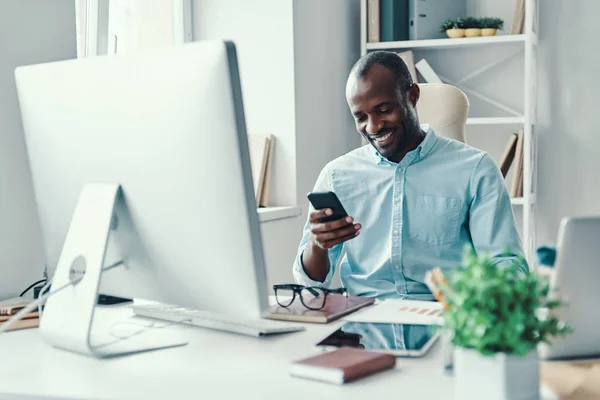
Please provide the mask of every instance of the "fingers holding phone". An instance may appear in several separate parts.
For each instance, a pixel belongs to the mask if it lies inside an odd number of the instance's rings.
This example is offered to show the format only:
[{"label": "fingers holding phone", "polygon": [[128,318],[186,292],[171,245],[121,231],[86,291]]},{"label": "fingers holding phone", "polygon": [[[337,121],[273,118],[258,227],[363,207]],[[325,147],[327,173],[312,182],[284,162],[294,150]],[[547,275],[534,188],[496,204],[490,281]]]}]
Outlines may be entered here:
[{"label": "fingers holding phone", "polygon": [[315,245],[322,249],[330,249],[336,245],[352,239],[360,234],[361,224],[355,222],[353,218],[347,214],[334,192],[323,192],[321,193],[310,193],[308,197],[315,210],[309,214],[309,218],[311,233],[311,239]]}]

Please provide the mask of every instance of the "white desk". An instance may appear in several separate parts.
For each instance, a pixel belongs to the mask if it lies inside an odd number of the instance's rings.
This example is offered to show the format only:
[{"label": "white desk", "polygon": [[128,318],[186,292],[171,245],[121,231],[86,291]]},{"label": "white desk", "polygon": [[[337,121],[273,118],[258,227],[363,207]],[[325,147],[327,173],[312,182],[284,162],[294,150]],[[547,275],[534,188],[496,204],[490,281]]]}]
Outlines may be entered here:
[{"label": "white desk", "polygon": [[[149,330],[145,335],[176,335],[190,341],[187,346],[112,359],[97,360],[52,348],[43,342],[37,329],[9,332],[0,336],[0,393],[7,393],[87,399],[180,399],[189,398],[206,399],[210,398],[237,399],[294,399],[361,400],[384,399],[401,395],[403,399],[452,399],[452,377],[444,375],[439,342],[426,357],[421,359],[398,358],[396,370],[387,371],[346,385],[335,385],[290,377],[288,372],[290,363],[315,353],[314,344],[344,323],[340,321],[324,325],[307,324],[307,331],[261,338],[255,338],[181,325]],[[130,310],[122,307],[102,309],[97,313],[100,325],[131,315]],[[134,318],[141,324],[149,320]]]}]

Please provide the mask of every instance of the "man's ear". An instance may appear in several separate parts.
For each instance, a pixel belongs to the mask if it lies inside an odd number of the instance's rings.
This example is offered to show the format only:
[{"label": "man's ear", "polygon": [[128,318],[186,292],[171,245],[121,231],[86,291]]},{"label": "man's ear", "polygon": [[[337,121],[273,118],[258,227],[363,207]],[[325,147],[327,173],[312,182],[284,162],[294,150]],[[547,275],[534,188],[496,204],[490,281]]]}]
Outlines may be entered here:
[{"label": "man's ear", "polygon": [[416,106],[420,97],[420,88],[417,83],[413,83],[409,89],[408,92],[408,97],[409,101],[413,107],[417,107]]}]

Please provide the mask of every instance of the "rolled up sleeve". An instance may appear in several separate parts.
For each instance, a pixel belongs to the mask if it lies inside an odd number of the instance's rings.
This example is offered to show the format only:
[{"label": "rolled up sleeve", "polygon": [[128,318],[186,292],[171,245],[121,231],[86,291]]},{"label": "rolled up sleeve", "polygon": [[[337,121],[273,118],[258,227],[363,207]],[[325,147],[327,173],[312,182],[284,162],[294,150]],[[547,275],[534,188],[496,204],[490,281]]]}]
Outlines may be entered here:
[{"label": "rolled up sleeve", "polygon": [[[302,255],[310,237],[310,222],[308,216],[314,209],[309,202],[306,221],[303,230],[303,234],[293,266],[293,275],[296,283],[307,286],[312,286],[329,287],[335,273],[335,268],[339,260],[343,248],[343,244],[336,245],[328,251],[328,255],[330,263],[330,268],[328,274],[323,282],[312,280],[306,273],[302,261]],[[331,189],[328,167],[326,166],[321,172],[314,186],[313,191],[317,192],[330,191]]]},{"label": "rolled up sleeve", "polygon": [[472,203],[471,201],[469,225],[473,244],[477,253],[484,252],[492,256],[497,267],[505,267],[519,264],[519,272],[528,274],[528,267],[526,263],[522,263],[523,257],[523,251],[521,239],[516,226],[514,214],[509,195],[503,178],[496,164],[488,154],[484,153],[472,175],[471,186]]}]

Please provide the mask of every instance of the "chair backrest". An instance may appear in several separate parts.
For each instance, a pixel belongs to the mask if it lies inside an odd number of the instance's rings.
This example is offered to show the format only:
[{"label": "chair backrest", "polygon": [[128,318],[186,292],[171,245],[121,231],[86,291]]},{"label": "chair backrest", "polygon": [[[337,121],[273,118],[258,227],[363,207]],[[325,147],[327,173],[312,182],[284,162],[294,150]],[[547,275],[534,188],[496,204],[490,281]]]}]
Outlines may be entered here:
[{"label": "chair backrest", "polygon": [[419,84],[421,95],[416,107],[421,124],[428,124],[433,128],[437,135],[451,138],[466,143],[466,123],[469,111],[469,100],[463,91],[456,87],[451,85],[434,83],[430,84],[423,84]]}]

